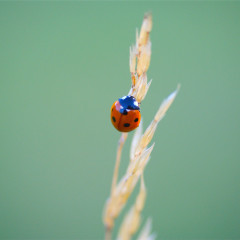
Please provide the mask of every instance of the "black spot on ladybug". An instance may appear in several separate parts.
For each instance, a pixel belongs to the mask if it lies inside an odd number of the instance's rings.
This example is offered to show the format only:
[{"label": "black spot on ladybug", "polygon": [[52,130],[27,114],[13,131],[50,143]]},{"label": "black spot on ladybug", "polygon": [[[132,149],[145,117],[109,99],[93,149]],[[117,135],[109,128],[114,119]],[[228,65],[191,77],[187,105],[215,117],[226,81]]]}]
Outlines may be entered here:
[{"label": "black spot on ladybug", "polygon": [[116,121],[116,120],[114,116],[113,115],[112,119],[115,123]]},{"label": "black spot on ladybug", "polygon": [[124,126],[125,127],[129,127],[131,125],[129,123],[125,123]]},{"label": "black spot on ladybug", "polygon": [[113,112],[113,107],[112,110]]},{"label": "black spot on ladybug", "polygon": [[136,122],[138,121],[138,118],[137,118],[133,121]]}]

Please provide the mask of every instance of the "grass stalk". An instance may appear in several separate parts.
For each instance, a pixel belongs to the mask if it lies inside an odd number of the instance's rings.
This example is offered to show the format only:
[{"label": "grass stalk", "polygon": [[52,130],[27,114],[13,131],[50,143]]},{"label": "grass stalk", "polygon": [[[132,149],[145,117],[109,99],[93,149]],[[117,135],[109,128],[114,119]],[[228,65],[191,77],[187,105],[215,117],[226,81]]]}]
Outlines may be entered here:
[{"label": "grass stalk", "polygon": [[[121,225],[118,235],[118,240],[130,240],[137,231],[141,223],[141,214],[145,203],[146,195],[146,189],[143,178],[143,173],[147,164],[149,163],[151,153],[154,147],[154,142],[149,148],[149,145],[155,133],[159,122],[165,115],[167,111],[173,102],[179,90],[179,85],[176,90],[173,92],[163,101],[150,124],[144,132],[142,130],[142,121],[136,130],[132,142],[130,152],[130,161],[125,173],[118,182],[118,175],[122,152],[123,147],[129,133],[122,133],[118,143],[117,150],[116,159],[113,176],[110,195],[106,203],[103,216],[103,220],[105,227],[105,240],[111,240],[115,219],[119,216],[140,179],[141,180],[139,193],[134,204],[127,213]],[[144,17],[140,33],[140,35],[137,30],[136,39],[136,44],[130,47],[130,69],[132,84],[132,86],[128,94],[136,98],[137,102],[141,103],[145,97],[150,87],[151,81],[148,82],[147,73],[150,64],[151,54],[151,47],[150,34],[152,27],[152,15],[148,12]],[[157,235],[151,235],[151,221],[149,218],[137,240],[154,240]]]},{"label": "grass stalk", "polygon": [[111,240],[112,230],[111,228],[106,227],[105,230],[105,240]]},{"label": "grass stalk", "polygon": [[122,133],[122,134],[120,138],[118,143],[116,159],[114,171],[112,182],[111,192],[111,196],[113,196],[115,191],[118,177],[119,168],[121,159],[122,149],[125,142],[127,138],[128,134],[129,133]]}]

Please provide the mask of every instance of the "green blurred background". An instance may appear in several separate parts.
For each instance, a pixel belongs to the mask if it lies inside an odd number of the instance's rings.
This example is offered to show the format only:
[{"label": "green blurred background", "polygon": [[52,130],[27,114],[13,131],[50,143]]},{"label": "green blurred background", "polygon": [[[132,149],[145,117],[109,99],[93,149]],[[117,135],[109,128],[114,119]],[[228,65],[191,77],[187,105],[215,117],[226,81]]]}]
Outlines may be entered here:
[{"label": "green blurred background", "polygon": [[[240,239],[240,188],[239,135],[240,51],[240,3],[234,2],[129,2],[18,2],[0,2],[0,9],[0,221],[0,239],[103,239],[102,209],[110,189],[117,144],[120,134],[111,126],[109,114],[112,103],[118,98],[127,94],[130,87],[129,60],[129,47],[135,40],[135,29],[140,27],[144,13],[149,10],[153,13],[152,56],[148,77],[153,79],[150,90],[141,108],[145,128],[150,123],[162,100],[176,88],[177,84],[181,84],[180,92],[165,118],[160,123],[153,140],[156,144],[150,162],[145,171],[145,179],[148,192],[146,204],[143,214],[143,223],[150,215],[153,220],[153,229],[160,239]],[[124,173],[128,160],[132,132],[124,149],[120,175]],[[116,222],[115,235],[123,215]],[[129,201],[133,203],[138,187]]]}]

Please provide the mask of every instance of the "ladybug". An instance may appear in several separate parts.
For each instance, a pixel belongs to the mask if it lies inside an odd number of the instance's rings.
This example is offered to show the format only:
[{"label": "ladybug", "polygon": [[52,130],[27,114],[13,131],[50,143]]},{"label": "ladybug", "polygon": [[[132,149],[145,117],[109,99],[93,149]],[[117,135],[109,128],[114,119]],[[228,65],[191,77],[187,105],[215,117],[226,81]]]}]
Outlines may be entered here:
[{"label": "ladybug", "polygon": [[118,131],[123,132],[129,132],[135,129],[139,126],[141,119],[140,109],[139,104],[133,96],[125,96],[121,98],[120,98],[115,102],[114,103],[111,108],[111,121],[113,125]]}]

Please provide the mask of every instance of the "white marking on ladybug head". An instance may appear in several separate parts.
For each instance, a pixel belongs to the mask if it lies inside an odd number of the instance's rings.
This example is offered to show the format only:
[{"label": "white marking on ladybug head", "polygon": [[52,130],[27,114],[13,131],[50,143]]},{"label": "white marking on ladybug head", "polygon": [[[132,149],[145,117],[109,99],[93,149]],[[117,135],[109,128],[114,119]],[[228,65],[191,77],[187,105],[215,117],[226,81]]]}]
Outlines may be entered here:
[{"label": "white marking on ladybug head", "polygon": [[127,96],[123,96],[122,99],[122,100],[126,99]]},{"label": "white marking on ladybug head", "polygon": [[138,107],[138,102],[136,101],[134,101],[134,105]]}]

